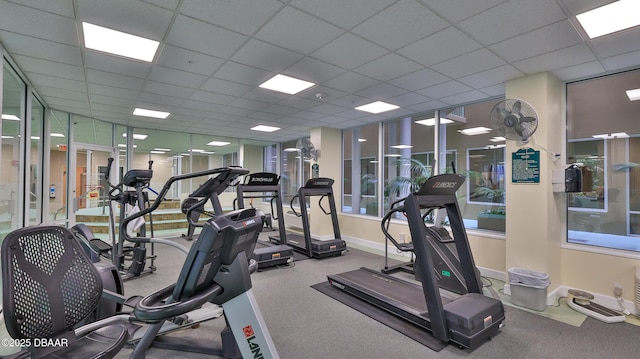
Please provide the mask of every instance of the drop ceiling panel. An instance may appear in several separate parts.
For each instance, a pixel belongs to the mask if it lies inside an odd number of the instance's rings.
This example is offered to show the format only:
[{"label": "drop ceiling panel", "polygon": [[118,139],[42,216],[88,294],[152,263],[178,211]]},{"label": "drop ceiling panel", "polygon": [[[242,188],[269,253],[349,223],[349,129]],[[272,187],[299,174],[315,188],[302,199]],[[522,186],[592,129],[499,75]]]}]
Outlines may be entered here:
[{"label": "drop ceiling panel", "polygon": [[225,80],[237,82],[252,86],[257,86],[273,76],[274,74],[270,72],[248,66],[233,62],[227,62],[217,70],[214,75],[217,78]]},{"label": "drop ceiling panel", "polygon": [[281,11],[255,35],[257,38],[306,55],[316,50],[338,36],[343,32],[340,29],[326,22],[311,16],[291,7],[287,7]]},{"label": "drop ceiling panel", "polygon": [[452,78],[458,78],[504,65],[506,62],[488,50],[483,48],[475,51],[464,56],[461,56],[435,65],[431,68]]},{"label": "drop ceiling panel", "polygon": [[246,36],[194,19],[179,15],[176,19],[166,39],[166,43],[193,51],[218,57],[227,58],[237,51],[248,38]]},{"label": "drop ceiling panel", "polygon": [[490,45],[507,39],[565,19],[565,15],[555,0],[539,0],[535,1],[525,0],[511,0],[499,5],[459,23],[460,28],[485,45]]},{"label": "drop ceiling panel", "polygon": [[131,98],[135,99],[138,95],[138,91],[137,91],[99,84],[89,83],[88,86],[90,94],[104,95],[116,98],[126,98],[131,99]]},{"label": "drop ceiling panel", "polygon": [[212,77],[203,84],[201,88],[203,90],[234,96],[241,96],[249,91],[255,87],[247,85]]},{"label": "drop ceiling panel", "polygon": [[445,83],[444,83],[433,86],[417,91],[419,93],[429,98],[435,99],[439,99],[450,96],[456,94],[466,92],[473,89],[457,81],[450,81]]},{"label": "drop ceiling panel", "polygon": [[21,69],[25,72],[31,72],[48,75],[52,74],[56,74],[56,76],[79,81],[85,81],[84,69],[80,66],[69,65],[67,64],[30,57],[18,55],[14,57],[16,61],[19,61],[21,65]]},{"label": "drop ceiling panel", "polygon": [[147,81],[143,89],[144,92],[152,94],[164,95],[165,96],[183,99],[188,98],[196,91],[194,89],[173,85],[167,83],[163,83],[152,81]]},{"label": "drop ceiling panel", "polygon": [[275,0],[262,0],[258,1],[248,0],[219,1],[201,0],[185,0],[180,7],[180,12],[191,17],[207,22],[247,35],[253,35],[264,24],[283,6],[282,3]]},{"label": "drop ceiling panel", "polygon": [[67,45],[12,33],[4,31],[0,31],[0,40],[5,47],[9,49],[11,54],[21,55],[53,61],[76,66],[82,66],[82,56],[79,48],[71,45]]},{"label": "drop ceiling panel", "polygon": [[188,98],[191,100],[209,102],[215,104],[224,105],[228,104],[236,99],[238,97],[218,93],[201,90],[197,90]]},{"label": "drop ceiling panel", "polygon": [[479,49],[481,45],[466,34],[454,27],[449,27],[443,30],[400,49],[397,52],[402,55],[425,66],[429,66],[460,55]]},{"label": "drop ceiling panel", "polygon": [[310,57],[305,57],[304,59],[289,67],[283,72],[283,74],[318,84],[326,81],[345,72],[345,70],[341,68],[319,60],[314,59]]},{"label": "drop ceiling panel", "polygon": [[292,0],[291,5],[308,12],[312,13],[316,16],[321,18],[335,25],[346,29],[350,29],[395,2],[397,0],[355,0],[351,1],[337,0],[325,0],[321,1],[313,0]]},{"label": "drop ceiling panel", "polygon": [[375,85],[379,83],[379,81],[363,75],[353,72],[345,72],[323,83],[324,86],[334,89],[340,89],[343,91],[350,92],[352,93]]},{"label": "drop ceiling panel", "polygon": [[79,101],[87,101],[88,97],[86,92],[74,91],[62,89],[58,87],[38,86],[39,94],[49,99],[58,98],[63,99],[67,99]]},{"label": "drop ceiling panel", "polygon": [[389,83],[396,86],[411,91],[415,91],[430,86],[446,82],[452,79],[428,68],[425,68],[406,75],[392,80]]},{"label": "drop ceiling panel", "polygon": [[174,69],[166,67],[154,66],[148,77],[149,80],[180,86],[188,88],[197,89],[208,79],[208,77]]},{"label": "drop ceiling panel", "polygon": [[80,0],[76,2],[77,17],[84,21],[143,37],[158,41],[163,39],[169,26],[173,16],[173,12],[151,4],[140,1],[117,0],[111,1],[87,0]]},{"label": "drop ceiling panel", "polygon": [[[350,33],[346,33],[314,52],[311,56],[319,59],[339,66],[350,70],[366,63],[371,60],[388,53],[388,50],[381,47],[360,37],[354,35]],[[349,53],[349,57],[344,55]]]},{"label": "drop ceiling panel", "polygon": [[427,6],[434,10],[438,14],[454,23],[456,23],[471,16],[482,12],[490,8],[506,1],[507,0],[487,0],[479,1],[457,0],[449,0],[445,1],[431,1],[427,2]]},{"label": "drop ceiling panel", "polygon": [[453,105],[463,103],[467,103],[477,101],[486,98],[485,94],[479,91],[474,90],[471,91],[446,97],[440,99],[440,101]]},{"label": "drop ceiling panel", "polygon": [[67,45],[78,46],[78,38],[76,35],[76,21],[72,18],[61,16],[30,7],[22,6],[5,1],[2,5],[2,11],[0,11],[0,21],[2,28],[18,33],[32,37],[48,40]]},{"label": "drop ceiling panel", "polygon": [[395,86],[385,83],[380,84],[358,92],[357,95],[369,98],[373,100],[382,100],[382,101],[407,93],[407,91]]},{"label": "drop ceiling panel", "polygon": [[498,43],[490,47],[492,51],[506,60],[511,62],[520,60],[578,44],[582,41],[581,37],[568,20],[564,20],[556,23]]},{"label": "drop ceiling panel", "polygon": [[600,38],[593,39],[592,42],[594,50],[599,57],[609,57],[635,51],[640,50],[640,42],[634,40],[640,38],[640,27],[635,28],[626,30]]},{"label": "drop ceiling panel", "polygon": [[394,53],[390,53],[357,68],[354,71],[381,81],[387,81],[421,69],[421,66],[417,63],[398,55]]},{"label": "drop ceiling panel", "polygon": [[568,81],[566,80],[575,79],[586,75],[595,75],[601,73],[605,70],[600,62],[596,61],[592,61],[587,63],[568,67],[553,71],[552,73],[561,80]]},{"label": "drop ceiling panel", "polygon": [[288,67],[303,58],[303,55],[297,53],[256,39],[251,39],[236,52],[231,59],[235,62],[272,72],[277,73]]},{"label": "drop ceiling panel", "polygon": [[87,79],[89,83],[92,83],[110,86],[117,87],[138,91],[142,90],[144,83],[144,79],[128,76],[112,73],[102,71],[98,70],[87,69]]},{"label": "drop ceiling panel", "polygon": [[95,69],[104,72],[109,72],[114,74],[135,77],[143,79],[146,78],[153,64],[139,61],[135,61],[121,57],[113,56],[103,53],[91,50],[84,50],[85,63],[85,67],[89,69]]},{"label": "drop ceiling panel", "polygon": [[503,65],[503,66],[480,72],[458,79],[460,82],[474,88],[479,89],[490,86],[523,76],[525,75],[512,66],[510,65]]},{"label": "drop ceiling panel", "polygon": [[630,68],[636,66],[640,63],[640,51],[636,51],[624,54],[603,59],[602,62],[607,71],[618,69]]},{"label": "drop ceiling panel", "polygon": [[514,63],[515,67],[527,74],[531,74],[543,71],[543,69],[552,70],[558,69],[576,64],[585,63],[596,60],[595,56],[587,46],[583,44],[579,44],[574,46],[538,56]]},{"label": "drop ceiling panel", "polygon": [[35,86],[43,86],[55,88],[59,88],[79,92],[87,92],[87,87],[85,82],[76,80],[62,78],[51,75],[47,75],[35,73],[29,73],[29,77],[32,82]]},{"label": "drop ceiling panel", "polygon": [[[416,1],[401,0],[375,15],[353,29],[353,32],[366,38],[373,39],[374,42],[388,49],[395,50],[436,32],[448,26],[447,22]],[[379,30],[384,28],[384,32]]]},{"label": "drop ceiling panel", "polygon": [[180,106],[184,103],[184,99],[176,97],[166,95],[143,92],[137,98],[137,103],[136,107],[138,107],[161,111],[171,112],[171,106]]},{"label": "drop ceiling panel", "polygon": [[161,51],[156,64],[163,66],[198,74],[209,76],[224,63],[224,59],[178,48],[170,45],[161,46]]}]

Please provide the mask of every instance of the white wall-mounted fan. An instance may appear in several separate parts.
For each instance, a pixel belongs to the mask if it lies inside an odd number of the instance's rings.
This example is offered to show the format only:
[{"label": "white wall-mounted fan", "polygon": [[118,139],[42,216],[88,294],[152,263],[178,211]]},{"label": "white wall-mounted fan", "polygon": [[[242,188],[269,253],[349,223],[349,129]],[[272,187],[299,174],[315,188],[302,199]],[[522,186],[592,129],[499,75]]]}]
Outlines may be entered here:
[{"label": "white wall-mounted fan", "polygon": [[317,162],[319,155],[319,150],[317,150],[309,138],[305,138],[297,140],[296,147],[300,152],[301,156],[306,159],[310,159]]},{"label": "white wall-mounted fan", "polygon": [[495,130],[503,137],[510,140],[516,140],[526,144],[538,127],[538,117],[534,108],[525,101],[517,99],[505,99],[496,104],[492,109],[490,113],[491,126]]}]

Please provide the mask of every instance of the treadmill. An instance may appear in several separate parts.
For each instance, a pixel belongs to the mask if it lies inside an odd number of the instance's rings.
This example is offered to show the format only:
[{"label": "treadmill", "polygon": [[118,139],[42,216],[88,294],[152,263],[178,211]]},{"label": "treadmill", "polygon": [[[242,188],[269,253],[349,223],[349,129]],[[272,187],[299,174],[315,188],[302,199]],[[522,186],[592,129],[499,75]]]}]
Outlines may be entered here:
[{"label": "treadmill", "polygon": [[[269,236],[270,240],[274,243],[289,245],[295,250],[304,254],[310,258],[322,258],[338,256],[342,255],[347,249],[345,241],[341,239],[334,196],[332,186],[335,180],[328,178],[319,177],[309,179],[304,186],[300,187],[297,194],[291,200],[290,205],[291,209],[296,216],[302,218],[303,235],[295,233],[286,233],[286,237],[281,234],[280,236]],[[319,196],[319,206],[323,213],[331,216],[332,224],[335,238],[327,240],[320,240],[311,238],[309,216],[307,209],[307,197]],[[330,208],[328,212],[322,205],[322,199],[328,198]],[[293,203],[297,197],[299,200],[300,214],[294,209]]]},{"label": "treadmill", "polygon": [[[445,174],[432,177],[426,181],[418,191],[406,197],[404,201],[404,208],[413,242],[417,265],[415,269],[418,273],[421,285],[408,282],[393,276],[365,268],[328,276],[328,280],[333,286],[370,304],[378,307],[430,332],[436,338],[445,342],[452,342],[462,347],[472,349],[497,334],[505,319],[503,303],[499,300],[483,295],[480,275],[476,269],[455,193],[464,183],[465,177],[455,174]],[[421,210],[445,208],[449,219],[460,267],[467,293],[462,295],[441,291],[434,271],[437,253],[430,248],[426,239],[434,235],[425,225]]]},{"label": "treadmill", "polygon": [[[278,220],[278,228],[281,238],[286,237],[280,187],[279,182],[280,176],[273,173],[259,172],[246,175],[243,183],[237,185],[237,201],[239,209],[244,209],[244,204],[245,194],[252,199],[256,198],[265,199],[270,199],[272,218]],[[290,246],[282,244],[276,245],[272,243],[258,240],[253,253],[253,259],[257,261],[259,270],[280,265],[285,265],[293,262],[294,251]],[[276,202],[275,207],[274,213],[274,201]]]}]

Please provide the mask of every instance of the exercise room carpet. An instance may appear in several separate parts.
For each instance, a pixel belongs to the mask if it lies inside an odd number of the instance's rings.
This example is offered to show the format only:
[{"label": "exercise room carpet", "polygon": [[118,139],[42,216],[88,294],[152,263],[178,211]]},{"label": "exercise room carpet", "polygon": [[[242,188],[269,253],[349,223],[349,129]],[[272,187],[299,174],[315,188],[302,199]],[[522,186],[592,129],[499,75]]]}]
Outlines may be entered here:
[{"label": "exercise room carpet", "polygon": [[401,319],[396,316],[373,305],[367,303],[334,287],[327,282],[322,282],[311,286],[311,288],[315,289],[324,294],[364,314],[369,317],[378,321],[435,351],[439,351],[446,347],[447,343],[440,341],[421,328]]}]

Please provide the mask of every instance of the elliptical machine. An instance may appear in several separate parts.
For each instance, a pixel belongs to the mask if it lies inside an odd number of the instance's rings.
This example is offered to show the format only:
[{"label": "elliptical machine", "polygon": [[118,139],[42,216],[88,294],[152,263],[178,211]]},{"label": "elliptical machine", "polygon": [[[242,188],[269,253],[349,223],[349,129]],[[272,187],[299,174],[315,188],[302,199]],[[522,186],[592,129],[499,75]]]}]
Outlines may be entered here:
[{"label": "elliptical machine", "polygon": [[[100,253],[110,252],[112,262],[120,273],[122,280],[126,280],[136,278],[142,275],[151,273],[156,270],[155,261],[156,257],[153,243],[149,243],[150,251],[148,255],[145,242],[136,242],[133,247],[125,246],[124,238],[120,235],[116,241],[115,215],[112,200],[120,204],[119,219],[121,226],[126,217],[149,207],[150,203],[147,190],[149,186],[153,173],[152,167],[153,161],[149,161],[149,169],[133,169],[126,172],[120,183],[113,185],[109,179],[113,158],[109,158],[105,174],[105,179],[110,189],[108,193],[109,199],[109,217],[111,232],[111,245],[104,242],[95,244],[95,240],[91,243],[100,248]],[[127,226],[137,233],[138,237],[147,237],[145,220],[141,217],[138,221]],[[154,237],[151,213],[149,213],[151,237]],[[127,267],[126,262],[127,256],[131,256],[131,262]],[[124,186],[135,188],[132,190],[124,190]],[[146,266],[147,260],[151,260],[147,268]],[[127,211],[128,205],[132,210]]]}]

